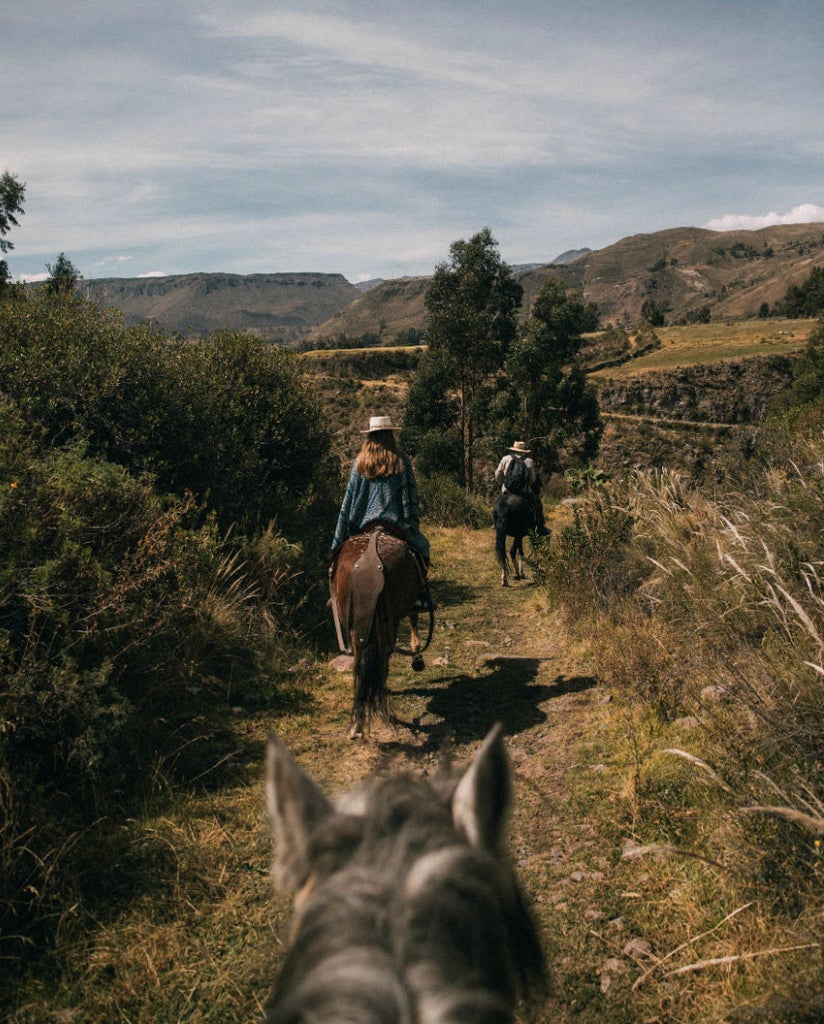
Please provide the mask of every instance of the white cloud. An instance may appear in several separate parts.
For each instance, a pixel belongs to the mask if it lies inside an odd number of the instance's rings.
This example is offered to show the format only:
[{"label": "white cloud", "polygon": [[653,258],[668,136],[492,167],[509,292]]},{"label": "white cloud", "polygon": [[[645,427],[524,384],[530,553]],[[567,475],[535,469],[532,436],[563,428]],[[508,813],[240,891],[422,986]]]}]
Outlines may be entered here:
[{"label": "white cloud", "polygon": [[167,276],[164,271],[150,271],[145,273],[137,275],[140,278],[158,278]]},{"label": "white cloud", "polygon": [[801,204],[782,214],[772,211],[764,215],[749,215],[727,214],[708,222],[705,227],[710,230],[719,231],[742,230],[757,230],[762,228],[776,225],[824,222],[824,207],[813,204]]},{"label": "white cloud", "polygon": [[20,275],[20,281],[24,283],[32,283],[41,282],[47,280],[50,274],[43,272],[45,273],[29,274],[24,273]]}]

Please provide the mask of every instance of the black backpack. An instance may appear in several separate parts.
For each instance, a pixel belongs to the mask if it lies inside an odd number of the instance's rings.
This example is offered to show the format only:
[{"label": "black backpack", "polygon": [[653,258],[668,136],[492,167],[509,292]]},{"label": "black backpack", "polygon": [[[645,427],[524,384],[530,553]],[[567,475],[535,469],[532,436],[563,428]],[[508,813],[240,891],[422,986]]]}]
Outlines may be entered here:
[{"label": "black backpack", "polygon": [[523,459],[517,456],[513,456],[507,466],[504,474],[503,483],[506,490],[512,493],[520,494],[526,490],[528,486],[528,471]]}]

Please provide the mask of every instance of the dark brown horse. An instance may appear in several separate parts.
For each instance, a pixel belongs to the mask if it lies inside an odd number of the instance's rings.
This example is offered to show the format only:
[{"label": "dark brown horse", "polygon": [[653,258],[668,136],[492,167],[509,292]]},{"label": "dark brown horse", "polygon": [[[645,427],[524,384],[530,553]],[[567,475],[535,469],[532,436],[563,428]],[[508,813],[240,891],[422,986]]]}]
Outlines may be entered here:
[{"label": "dark brown horse", "polygon": [[297,893],[288,951],[264,1013],[268,1024],[361,1022],[365,1024],[511,1024],[518,998],[539,993],[545,984],[544,959],[535,924],[507,854],[507,829],[513,786],[500,726],[494,727],[462,778],[406,774],[382,779],[335,806],[299,766],[288,749],[274,737],[269,743],[266,780],[267,804],[276,853],[274,876],[281,886]]},{"label": "dark brown horse", "polygon": [[[341,648],[354,654],[353,673],[354,691],[350,734],[352,738],[362,736],[375,712],[387,717],[387,676],[390,656],[395,649],[401,620],[408,616],[411,636],[409,649],[401,651],[413,657],[412,666],[417,672],[424,667],[415,605],[423,591],[428,596],[425,580],[416,558],[402,537],[402,532],[391,524],[376,521],[343,544],[331,571],[330,585],[333,610]],[[432,610],[430,599],[429,606],[431,636]]]},{"label": "dark brown horse", "polygon": [[516,581],[524,579],[523,564],[524,557],[523,539],[536,525],[533,502],[526,496],[505,492],[500,495],[493,508],[493,522],[496,538],[496,556],[501,569],[501,580],[503,588],[508,586],[507,536],[514,538],[509,553]]}]

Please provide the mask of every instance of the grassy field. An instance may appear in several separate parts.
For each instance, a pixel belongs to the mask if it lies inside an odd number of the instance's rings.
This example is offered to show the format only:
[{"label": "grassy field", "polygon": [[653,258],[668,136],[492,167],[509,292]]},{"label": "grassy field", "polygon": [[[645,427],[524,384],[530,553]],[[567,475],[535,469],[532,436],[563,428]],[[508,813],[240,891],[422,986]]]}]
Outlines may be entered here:
[{"label": "grassy field", "polygon": [[655,371],[664,371],[727,360],[778,354],[791,354],[803,348],[816,322],[812,320],[748,320],[656,328],[655,332],[661,341],[661,348],[622,365],[598,371],[592,376],[617,378]]}]

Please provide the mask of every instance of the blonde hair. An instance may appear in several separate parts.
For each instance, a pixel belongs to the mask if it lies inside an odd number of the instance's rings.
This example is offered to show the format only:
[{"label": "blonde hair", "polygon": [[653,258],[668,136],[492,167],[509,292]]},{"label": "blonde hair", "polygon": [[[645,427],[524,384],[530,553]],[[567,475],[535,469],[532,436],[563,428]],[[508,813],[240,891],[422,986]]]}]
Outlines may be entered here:
[{"label": "blonde hair", "polygon": [[370,432],[366,437],[358,456],[358,475],[370,479],[378,479],[394,475],[403,471],[403,461],[396,448],[394,434],[392,430]]}]

